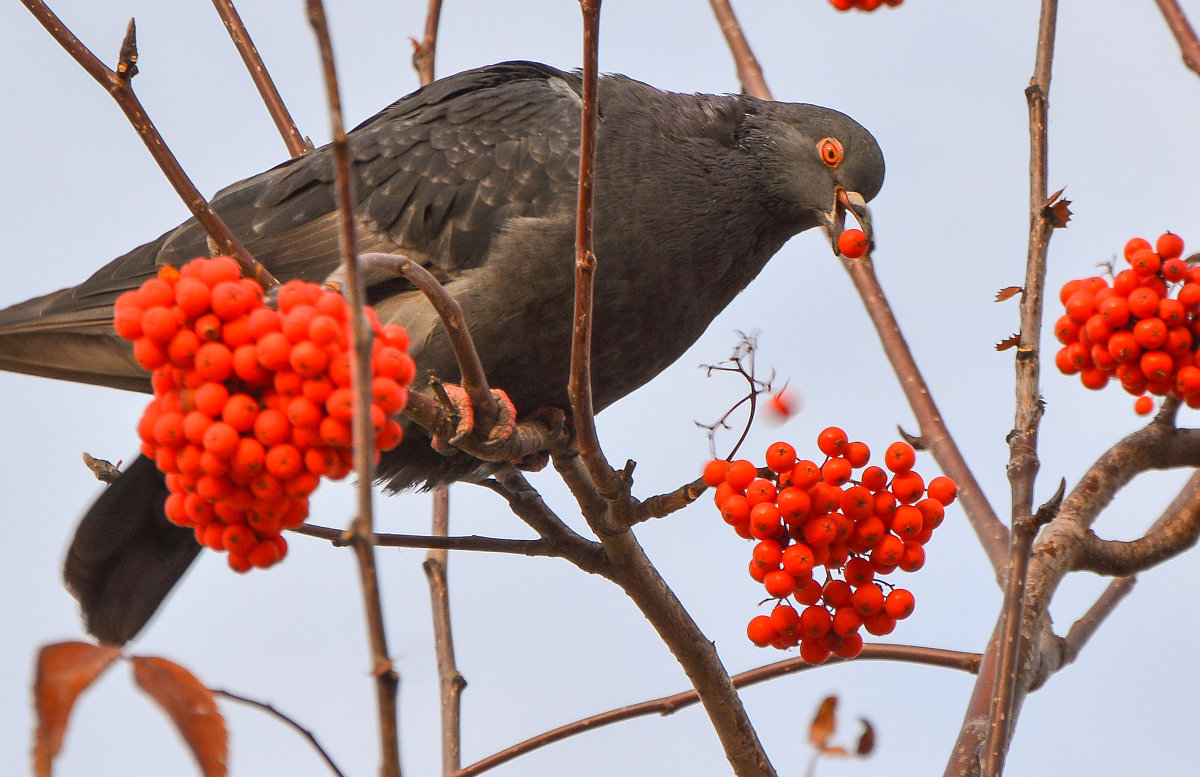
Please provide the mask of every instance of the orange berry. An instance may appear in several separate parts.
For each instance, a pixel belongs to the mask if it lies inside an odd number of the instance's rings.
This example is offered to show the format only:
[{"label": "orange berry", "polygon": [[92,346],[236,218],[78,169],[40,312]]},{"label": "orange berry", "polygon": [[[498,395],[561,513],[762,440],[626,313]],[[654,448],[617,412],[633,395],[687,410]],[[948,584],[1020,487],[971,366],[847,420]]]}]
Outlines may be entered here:
[{"label": "orange berry", "polygon": [[778,635],[772,622],[769,616],[765,615],[758,615],[751,619],[747,627],[747,636],[751,642],[760,647],[765,647],[769,645],[776,639]]},{"label": "orange berry", "polygon": [[904,543],[904,549],[899,562],[897,566],[905,572],[914,572],[919,570],[925,563],[925,552],[920,542],[914,541]]},{"label": "orange berry", "polygon": [[195,357],[195,369],[198,375],[207,381],[221,382],[229,378],[233,371],[233,358],[231,349],[222,342],[206,342],[197,349]]},{"label": "orange berry", "polygon": [[805,640],[800,643],[800,656],[806,663],[814,665],[824,663],[832,653],[826,648],[815,641]]},{"label": "orange berry", "polygon": [[764,577],[763,584],[768,594],[775,598],[785,598],[792,595],[795,590],[795,579],[789,574],[782,570],[774,570],[767,573]]},{"label": "orange berry", "polygon": [[861,257],[867,252],[868,246],[866,237],[864,232],[858,229],[845,229],[839,236],[837,243],[839,253],[850,259],[855,259]]},{"label": "orange berry", "polygon": [[1159,237],[1156,243],[1156,250],[1163,260],[1175,259],[1182,255],[1184,246],[1184,241],[1178,235],[1168,232]]},{"label": "orange berry", "polygon": [[1128,304],[1131,314],[1139,318],[1145,318],[1156,315],[1161,296],[1152,289],[1145,286],[1140,286],[1128,294]]},{"label": "orange berry", "polygon": [[766,453],[766,462],[768,469],[779,474],[792,470],[797,462],[795,448],[787,442],[777,442],[769,446]]},{"label": "orange berry", "polygon": [[780,562],[784,571],[796,578],[803,578],[810,575],[815,565],[813,551],[807,546],[802,543],[795,543],[783,549],[780,554]]},{"label": "orange berry", "polygon": [[725,481],[725,474],[730,462],[717,459],[713,459],[705,465],[702,478],[705,484],[711,487],[716,487]]},{"label": "orange berry", "polygon": [[852,607],[864,619],[883,611],[885,600],[882,590],[874,582],[855,589],[851,597]]},{"label": "orange berry", "polygon": [[774,503],[776,499],[777,490],[774,484],[769,480],[762,478],[757,478],[746,487],[746,497],[752,507],[763,502],[769,502]]},{"label": "orange berry", "polygon": [[293,370],[299,375],[305,377],[312,377],[324,372],[328,364],[329,358],[324,349],[308,339],[297,343],[290,349],[289,362]]},{"label": "orange berry", "polygon": [[266,470],[272,475],[282,480],[287,480],[299,474],[304,466],[303,456],[292,444],[283,443],[272,447],[267,451],[265,459]]},{"label": "orange berry", "polygon": [[802,489],[807,489],[822,481],[821,469],[813,462],[809,460],[800,460],[792,470],[789,476],[790,483],[797,488]]},{"label": "orange berry", "polygon": [[884,606],[884,612],[894,619],[899,620],[906,618],[913,612],[915,605],[915,598],[907,589],[897,588],[891,591],[886,598]]},{"label": "orange berry", "polygon": [[844,458],[838,457],[834,457],[829,459],[822,467],[822,476],[825,482],[838,486],[842,485],[848,482],[852,473],[852,468],[850,462]]},{"label": "orange berry", "polygon": [[891,471],[895,473],[905,472],[911,469],[915,462],[915,451],[912,445],[903,441],[898,441],[891,444],[885,453],[885,466]]},{"label": "orange berry", "polygon": [[269,332],[258,339],[256,347],[259,363],[268,370],[279,371],[288,368],[292,344],[281,332]]},{"label": "orange berry", "polygon": [[876,636],[883,636],[889,634],[895,629],[896,619],[882,610],[876,614],[864,617],[863,622],[864,629],[869,633]]},{"label": "orange berry", "polygon": [[840,455],[849,441],[845,431],[837,427],[828,427],[819,434],[817,440],[818,448],[828,456],[832,457]]},{"label": "orange berry", "polygon": [[742,459],[731,462],[728,466],[725,479],[735,491],[744,492],[751,482],[758,477],[757,468],[748,460]]},{"label": "orange berry", "polygon": [[271,447],[286,442],[290,439],[291,427],[285,414],[277,409],[268,408],[259,412],[258,416],[255,420],[253,429],[255,438],[266,447]]}]

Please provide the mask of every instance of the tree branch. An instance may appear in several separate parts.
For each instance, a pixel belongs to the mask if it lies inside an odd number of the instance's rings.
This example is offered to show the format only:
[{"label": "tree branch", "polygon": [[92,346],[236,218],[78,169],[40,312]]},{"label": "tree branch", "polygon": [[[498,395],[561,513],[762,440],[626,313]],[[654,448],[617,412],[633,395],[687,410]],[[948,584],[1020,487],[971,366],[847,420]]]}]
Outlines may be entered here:
[{"label": "tree branch", "polygon": [[[472,777],[537,749],[582,733],[611,724],[649,715],[669,715],[696,704],[700,697],[694,689],[611,710],[561,726],[514,745],[468,766],[449,777]],[[735,675],[731,679],[735,687],[740,689],[790,674],[808,671],[840,663],[877,660],[895,661],[954,669],[974,673],[978,670],[979,654],[915,646],[882,644],[866,644],[859,656],[853,659],[831,657],[824,665],[812,665],[797,657],[773,663]]]},{"label": "tree branch", "polygon": [[[447,776],[461,768],[461,697],[467,683],[457,668],[451,624],[448,588],[448,552],[444,549],[430,549],[423,566],[430,590],[441,708],[442,774]],[[449,494],[447,486],[435,490],[433,496],[433,517],[431,534],[436,537],[447,537],[449,525]]]},{"label": "tree branch", "polygon": [[278,286],[278,282],[265,267],[256,261],[198,191],[166,144],[132,89],[131,80],[137,72],[136,59],[135,25],[131,19],[121,50],[121,62],[115,72],[105,66],[62,22],[41,0],[20,0],[51,35],[115,100],[180,198],[216,244],[217,248],[235,259],[246,276],[255,279],[266,291]]},{"label": "tree branch", "polygon": [[420,84],[425,85],[435,80],[435,66],[436,48],[442,0],[429,0],[423,40],[419,42],[410,38],[413,46],[413,65],[418,74]]},{"label": "tree branch", "polygon": [[919,425],[922,445],[929,450],[941,468],[959,486],[959,500],[999,580],[1007,558],[1008,530],[998,519],[952,437],[906,342],[875,273],[870,253],[858,259],[843,258],[843,263],[862,299]]},{"label": "tree branch", "polygon": [[293,158],[305,154],[311,147],[300,133],[247,30],[231,0],[211,0],[226,28],[290,154]]},{"label": "tree branch", "polygon": [[1082,538],[1082,549],[1073,569],[1105,575],[1128,576],[1142,572],[1191,548],[1200,536],[1200,472],[1188,481],[1180,495],[1184,504],[1173,504],[1141,538],[1131,541],[1103,540],[1090,531]]},{"label": "tree branch", "polygon": [[748,43],[741,26],[736,17],[729,0],[709,0],[734,59],[743,92],[764,100],[773,99],[764,78],[762,69]]},{"label": "tree branch", "polygon": [[381,774],[385,777],[400,777],[397,698],[399,679],[389,656],[374,551],[372,496],[374,460],[373,434],[369,409],[371,405],[371,355],[372,336],[364,312],[365,286],[358,269],[349,150],[342,117],[339,88],[327,20],[321,0],[307,0],[308,17],[318,42],[326,85],[332,129],[332,153],[336,176],[335,183],[338,208],[339,239],[350,307],[354,346],[352,350],[352,386],[355,397],[353,419],[354,464],[358,477],[357,489],[358,507],[350,532],[359,569],[371,647],[379,721],[381,756]]},{"label": "tree branch", "polygon": [[1156,0],[1159,7],[1168,26],[1179,44],[1183,61],[1188,68],[1200,75],[1200,44],[1194,31],[1176,0]]},{"label": "tree branch", "polygon": [[313,732],[279,710],[271,704],[250,698],[223,689],[212,689],[212,693],[246,705],[258,708],[277,718],[294,729],[307,739],[337,777],[344,777],[343,773],[333,760],[329,754],[320,744]]}]

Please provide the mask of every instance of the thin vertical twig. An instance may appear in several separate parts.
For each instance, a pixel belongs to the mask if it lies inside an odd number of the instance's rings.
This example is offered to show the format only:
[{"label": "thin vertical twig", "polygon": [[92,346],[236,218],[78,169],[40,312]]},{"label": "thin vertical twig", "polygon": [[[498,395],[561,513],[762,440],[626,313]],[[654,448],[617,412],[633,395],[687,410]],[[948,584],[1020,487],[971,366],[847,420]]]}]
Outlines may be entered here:
[{"label": "thin vertical twig", "polygon": [[764,77],[762,69],[750,46],[732,8],[730,0],[710,0],[711,7],[718,21],[734,59],[743,93],[765,100],[773,99]]},{"label": "thin vertical twig", "polygon": [[234,5],[232,0],[212,0],[214,6],[223,22],[291,156],[299,157],[311,149],[299,131]]},{"label": "thin vertical twig", "polygon": [[1043,411],[1040,389],[1040,339],[1044,301],[1046,258],[1054,224],[1047,216],[1048,124],[1048,104],[1056,28],[1057,0],[1042,0],[1033,76],[1025,92],[1028,106],[1030,135],[1029,196],[1030,223],[1025,283],[1020,306],[1021,326],[1016,355],[1016,410],[1013,432],[1009,435],[1010,453],[1008,473],[1012,494],[1011,535],[1006,590],[998,641],[989,645],[988,651],[999,651],[989,713],[989,726],[981,767],[982,777],[998,777],[1002,773],[1011,733],[1025,605],[1025,594],[1033,543],[1040,525],[1033,511],[1036,476],[1040,466],[1037,452],[1038,432]]},{"label": "thin vertical twig", "polygon": [[594,177],[598,115],[598,43],[601,0],[579,0],[583,18],[582,120],[575,254],[575,291],[572,348],[568,388],[578,449],[598,489],[604,496],[615,496],[620,490],[616,474],[603,457],[595,427],[591,380],[591,348],[593,325],[594,280],[597,267],[593,236]]},{"label": "thin vertical twig", "polygon": [[435,63],[438,32],[442,4],[442,0],[429,0],[423,37],[421,41],[412,40],[413,48],[413,65],[418,74],[420,85],[425,85],[435,80]]},{"label": "thin vertical twig", "polygon": [[20,0],[51,35],[113,98],[127,118],[170,183],[189,210],[216,244],[217,248],[235,259],[246,276],[253,278],[266,290],[278,286],[278,282],[264,266],[257,262],[199,192],[165,142],[132,89],[132,78],[138,73],[135,25],[131,19],[121,49],[117,71],[110,70],[87,48],[41,0]]},{"label": "thin vertical twig", "polygon": [[[451,625],[448,588],[448,552],[444,549],[430,549],[423,565],[430,589],[441,711],[442,775],[449,775],[461,769],[461,695],[467,684],[457,667]],[[433,515],[431,536],[446,537],[449,531],[449,492],[446,486],[433,491]]]},{"label": "thin vertical twig", "polygon": [[308,17],[318,41],[329,102],[333,140],[332,151],[336,175],[336,192],[339,209],[339,237],[346,280],[346,290],[351,310],[354,345],[352,352],[352,385],[355,396],[353,423],[354,461],[357,478],[357,510],[349,533],[358,563],[370,640],[378,706],[381,750],[381,772],[384,777],[400,777],[397,698],[398,678],[388,652],[375,557],[372,500],[374,460],[373,435],[369,410],[371,403],[370,357],[373,338],[364,313],[365,291],[357,263],[349,150],[342,115],[339,89],[328,24],[321,0],[307,0]]}]

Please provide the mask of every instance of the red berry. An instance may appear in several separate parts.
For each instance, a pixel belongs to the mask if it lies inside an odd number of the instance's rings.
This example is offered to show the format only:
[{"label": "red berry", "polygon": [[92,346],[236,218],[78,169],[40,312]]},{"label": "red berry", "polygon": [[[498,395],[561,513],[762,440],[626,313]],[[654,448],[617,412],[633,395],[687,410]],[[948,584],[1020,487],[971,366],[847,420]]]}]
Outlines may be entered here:
[{"label": "red berry", "polygon": [[838,240],[838,252],[850,259],[859,258],[867,252],[868,245],[865,233],[857,229],[847,229],[840,234]]},{"label": "red berry", "polygon": [[1183,252],[1184,244],[1183,240],[1178,235],[1168,232],[1159,237],[1156,243],[1156,249],[1158,254],[1165,260],[1177,258],[1181,256]]}]

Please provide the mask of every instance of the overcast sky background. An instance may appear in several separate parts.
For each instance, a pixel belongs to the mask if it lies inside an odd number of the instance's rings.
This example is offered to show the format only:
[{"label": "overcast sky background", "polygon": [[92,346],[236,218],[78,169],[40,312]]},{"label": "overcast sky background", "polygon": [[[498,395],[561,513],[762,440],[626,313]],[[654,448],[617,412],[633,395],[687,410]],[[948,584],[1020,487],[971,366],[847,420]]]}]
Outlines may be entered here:
[{"label": "overcast sky background", "polygon": [[[1022,284],[1026,242],[1028,133],[1024,89],[1032,72],[1038,3],[910,2],[868,15],[836,13],[824,0],[735,4],[777,99],[826,105],[850,113],[877,135],[887,160],[888,180],[874,203],[878,273],[943,413],[998,513],[1008,514],[1005,436],[1013,423],[1012,356],[992,347],[1017,329],[1017,303],[993,303],[997,288]],[[1066,186],[1076,217],[1051,243],[1050,288],[1113,258],[1131,235],[1153,238],[1169,227],[1199,249],[1200,81],[1180,64],[1178,49],[1152,2],[1063,2],[1050,102],[1051,190]],[[756,456],[777,437],[814,452],[817,431],[834,423],[881,451],[912,419],[851,285],[818,230],[793,239],[678,364],[598,419],[610,460],[637,459],[637,495],[659,494],[695,477],[707,454],[694,420],[713,421],[741,394],[736,380],[704,377],[697,364],[725,359],[739,331],[761,330],[759,363],[804,392],[805,409],[782,428],[756,424],[747,450]],[[176,225],[188,215],[113,102],[14,1],[0,3],[0,71],[5,72],[3,221],[7,279],[0,296],[3,306],[79,282],[106,261]],[[681,669],[617,588],[555,561],[460,553],[450,560],[458,665],[470,683],[464,697],[464,763],[576,718],[686,688]],[[211,685],[272,702],[313,730],[348,775],[372,775],[377,763],[373,697],[353,556],[311,539],[295,536],[288,561],[267,573],[232,575],[221,558],[207,552],[131,650],[174,658]],[[79,461],[80,451],[115,460],[132,456],[143,396],[0,374],[4,543],[0,548],[0,760],[15,772],[25,767],[33,724],[27,690],[38,645],[81,636],[75,603],[60,584],[59,568],[76,519],[101,489]],[[1191,774],[1197,677],[1186,654],[1199,638],[1193,554],[1148,572],[1075,663],[1026,701],[1008,763],[1010,774]],[[140,55],[136,90],[167,141],[203,193],[270,167],[287,155],[213,9],[206,2],[59,2],[52,4],[70,28],[111,65],[129,17],[137,17]],[[822,764],[820,775],[939,774],[958,729],[973,678],[947,670],[867,662],[819,669],[745,691],[744,700],[781,774],[798,774],[809,758],[806,723],[823,695],[841,696],[843,743],[858,735],[852,719],[867,716],[877,728],[878,750],[869,761]],[[722,524],[707,497],[687,511],[637,529],[648,552],[734,672],[785,657],[750,645],[743,634],[762,591],[744,575],[750,549]],[[608,0],[602,19],[600,67],[685,93],[738,91],[734,68],[706,2]],[[728,774],[728,767],[700,708],[634,721],[579,736],[497,769],[495,775]],[[901,579],[917,596],[916,612],[887,641],[980,651],[994,623],[1001,592],[957,505],[930,545],[926,569]],[[57,774],[190,774],[192,760],[164,720],[117,665],[77,706]],[[440,75],[516,57],[572,68],[580,64],[577,3],[446,0],[437,65]],[[422,551],[379,552],[391,651],[401,675],[403,765],[413,776],[438,773],[436,687]],[[422,34],[424,2],[329,2],[348,125],[353,125],[417,86],[406,38]],[[1065,477],[1069,487],[1108,446],[1142,424],[1119,388],[1093,393],[1053,371],[1048,326],[1038,502]],[[315,46],[299,0],[256,0],[239,8],[303,133],[324,144],[329,132]],[[232,774],[328,774],[302,739],[255,710],[223,703],[231,729]],[[1151,523],[1185,477],[1179,472],[1140,478],[1098,522],[1102,536],[1131,539]],[[490,492],[464,486],[452,490],[452,532],[524,537],[529,533]],[[405,495],[376,501],[380,531],[420,532],[428,526],[428,497]],[[1052,611],[1060,635],[1090,605],[1106,581],[1077,574],[1062,587]],[[316,522],[342,526],[354,508],[349,489],[325,486],[313,504]],[[568,522],[581,523],[551,472],[533,480]],[[1200,1],[1182,4],[1199,21]]]}]

